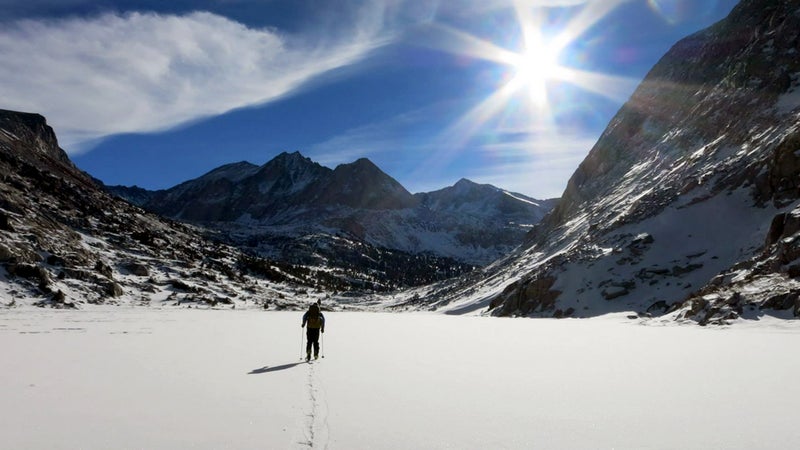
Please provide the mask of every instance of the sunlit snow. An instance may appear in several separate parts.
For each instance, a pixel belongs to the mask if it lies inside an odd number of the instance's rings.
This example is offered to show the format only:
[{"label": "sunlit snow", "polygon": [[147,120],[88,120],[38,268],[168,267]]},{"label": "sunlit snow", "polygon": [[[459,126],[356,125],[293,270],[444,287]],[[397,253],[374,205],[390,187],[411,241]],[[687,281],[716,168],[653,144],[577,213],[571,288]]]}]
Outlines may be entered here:
[{"label": "sunlit snow", "polygon": [[287,448],[371,449],[420,448],[524,448],[711,449],[788,448],[800,438],[795,418],[800,387],[794,378],[800,370],[800,323],[766,319],[725,328],[644,325],[617,315],[585,320],[518,320],[425,314],[328,313],[323,345],[324,358],[309,364],[300,361],[302,328],[300,312],[132,309],[119,307],[80,311],[10,310],[0,312],[0,399],[0,430],[4,448],[146,448],[150,449]]}]

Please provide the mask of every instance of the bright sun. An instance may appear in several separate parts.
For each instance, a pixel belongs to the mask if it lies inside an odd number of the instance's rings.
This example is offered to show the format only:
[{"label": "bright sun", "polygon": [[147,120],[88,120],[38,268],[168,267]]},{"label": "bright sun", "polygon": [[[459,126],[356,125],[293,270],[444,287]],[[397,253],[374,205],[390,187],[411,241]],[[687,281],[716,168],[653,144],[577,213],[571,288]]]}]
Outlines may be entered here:
[{"label": "bright sun", "polygon": [[521,88],[526,87],[534,104],[541,107],[545,106],[547,101],[546,81],[556,78],[559,67],[558,62],[558,53],[554,50],[542,44],[529,45],[525,52],[516,56],[513,66],[515,67],[516,73],[511,83],[516,88]]},{"label": "bright sun", "polygon": [[[505,0],[513,5],[520,31],[519,40],[515,43],[516,51],[510,49],[511,43],[505,40],[508,47],[499,46],[492,42],[445,25],[437,24],[435,28],[443,34],[436,44],[438,49],[466,56],[493,62],[502,67],[495,90],[463,115],[444,133],[451,148],[461,148],[491,119],[499,116],[502,129],[531,129],[531,135],[544,136],[543,132],[558,131],[555,121],[556,114],[564,107],[560,104],[551,104],[548,89],[567,84],[623,104],[637,85],[638,81],[575,68],[565,62],[575,58],[569,51],[572,43],[627,0],[581,1],[560,1]],[[574,4],[584,4],[558,31],[548,19],[549,9]]]}]

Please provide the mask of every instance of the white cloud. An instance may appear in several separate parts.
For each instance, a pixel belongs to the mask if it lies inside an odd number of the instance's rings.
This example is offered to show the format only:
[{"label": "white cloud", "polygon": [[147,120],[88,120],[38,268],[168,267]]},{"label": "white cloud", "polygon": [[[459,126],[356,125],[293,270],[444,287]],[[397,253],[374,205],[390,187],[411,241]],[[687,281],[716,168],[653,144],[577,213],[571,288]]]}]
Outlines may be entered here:
[{"label": "white cloud", "polygon": [[438,103],[393,116],[380,121],[368,123],[345,131],[311,147],[307,151],[310,157],[319,163],[333,167],[339,164],[351,162],[357,158],[364,157],[388,162],[408,159],[403,156],[408,153],[417,154],[432,151],[436,144],[432,142],[428,142],[425,133],[419,131],[448,105],[445,103]]},{"label": "white cloud", "polygon": [[442,103],[434,105],[348,130],[310,148],[307,153],[313,160],[330,167],[364,157],[370,158],[412,192],[425,192],[443,188],[449,183],[465,178],[542,199],[556,197],[562,194],[568,180],[596,142],[598,136],[535,126],[502,128],[496,127],[483,131],[492,134],[493,139],[481,139],[465,146],[460,142],[434,135],[410,139],[417,128],[427,125],[445,110],[455,105]]},{"label": "white cloud", "polygon": [[117,133],[156,131],[246,106],[264,103],[288,94],[321,74],[352,64],[385,41],[381,40],[383,9],[375,5],[356,12],[347,34],[337,37],[286,35],[272,29],[253,29],[219,15],[201,12],[180,16],[149,13],[107,14],[91,18],[72,18],[60,20],[25,20],[6,25],[0,32],[0,107],[42,113],[55,128],[64,147],[73,153],[94,140]]},{"label": "white cloud", "polygon": [[491,11],[500,10],[511,8],[547,8],[570,7],[581,5],[587,5],[607,3],[613,0],[482,0],[478,1],[474,0],[450,0],[440,3],[438,11],[440,15],[454,16],[457,17],[481,15]]},{"label": "white cloud", "polygon": [[492,153],[499,162],[477,171],[464,175],[476,182],[490,184],[512,191],[521,193],[541,199],[558,197],[562,194],[568,180],[596,142],[596,137],[574,137],[561,135],[545,140],[535,140],[484,146],[485,151]]}]

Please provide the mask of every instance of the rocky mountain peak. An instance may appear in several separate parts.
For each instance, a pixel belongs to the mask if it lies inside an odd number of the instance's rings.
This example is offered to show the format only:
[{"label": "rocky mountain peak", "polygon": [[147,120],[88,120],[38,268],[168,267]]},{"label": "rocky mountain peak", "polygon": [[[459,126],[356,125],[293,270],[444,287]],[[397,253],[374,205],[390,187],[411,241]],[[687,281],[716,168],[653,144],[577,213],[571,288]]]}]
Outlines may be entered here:
[{"label": "rocky mountain peak", "polygon": [[454,187],[469,187],[473,186],[478,185],[478,184],[466,178],[460,178],[454,185]]},{"label": "rocky mountain peak", "polygon": [[[69,166],[73,165],[64,151],[60,148],[54,131],[47,123],[46,119],[39,114],[19,112],[0,109],[0,142],[4,142],[10,145],[23,146],[30,150],[34,150],[39,155]],[[36,156],[28,152],[27,156],[31,157]]]},{"label": "rocky mountain peak", "polygon": [[274,186],[281,190],[295,192],[301,190],[314,180],[327,174],[331,170],[314,162],[310,159],[297,152],[290,153],[283,152],[278,155],[260,167],[256,176],[262,185],[261,190],[266,192]]},{"label": "rocky mountain peak", "polygon": [[493,186],[489,185],[479,184],[465,178],[461,178],[452,188],[457,192],[464,193],[481,189],[486,190],[490,190],[497,191],[498,189]]},{"label": "rocky mountain peak", "polygon": [[334,170],[334,174],[342,178],[351,177],[355,177],[353,181],[361,184],[374,181],[384,181],[392,178],[384,172],[368,158],[360,158],[351,163],[339,164]]},{"label": "rocky mountain peak", "polygon": [[[489,184],[479,184],[465,178],[462,178],[452,186],[441,189],[430,193],[418,194],[424,204],[428,207],[436,210],[444,208],[461,208],[464,204],[473,203],[475,208],[479,210],[495,207],[497,202],[505,195],[503,190]],[[518,198],[533,201],[522,194],[515,194]],[[492,203],[491,207],[488,203]]]},{"label": "rocky mountain peak", "polygon": [[259,166],[242,160],[241,162],[233,163],[221,166],[207,173],[207,174],[203,176],[210,180],[215,179],[224,179],[233,182],[238,182],[254,174],[259,168]]},{"label": "rocky mountain peak", "polygon": [[377,167],[373,162],[366,158],[361,158],[352,163],[340,165],[336,167],[327,183],[323,186],[318,195],[318,200],[323,203],[330,204],[338,204],[354,208],[375,209],[400,209],[413,207],[417,204],[414,196],[405,189],[401,184]]},{"label": "rocky mountain peak", "polygon": [[274,158],[270,162],[288,167],[298,166],[299,165],[314,164],[311,159],[303,156],[299,151],[288,153],[290,152],[283,152],[278,155]]}]

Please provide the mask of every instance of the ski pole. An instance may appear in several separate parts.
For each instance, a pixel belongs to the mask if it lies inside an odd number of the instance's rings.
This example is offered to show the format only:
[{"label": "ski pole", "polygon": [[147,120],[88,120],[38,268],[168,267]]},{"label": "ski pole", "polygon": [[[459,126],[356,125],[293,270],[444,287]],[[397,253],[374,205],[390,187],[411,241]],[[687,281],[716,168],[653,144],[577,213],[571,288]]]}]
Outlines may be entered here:
[{"label": "ski pole", "polygon": [[324,352],[324,333],[321,333],[321,341],[320,345],[321,349],[321,357],[323,358],[325,357]]},{"label": "ski pole", "polygon": [[303,348],[304,340],[303,331],[304,331],[302,327],[301,328],[301,337],[300,356],[300,360],[304,359],[303,358]]}]

